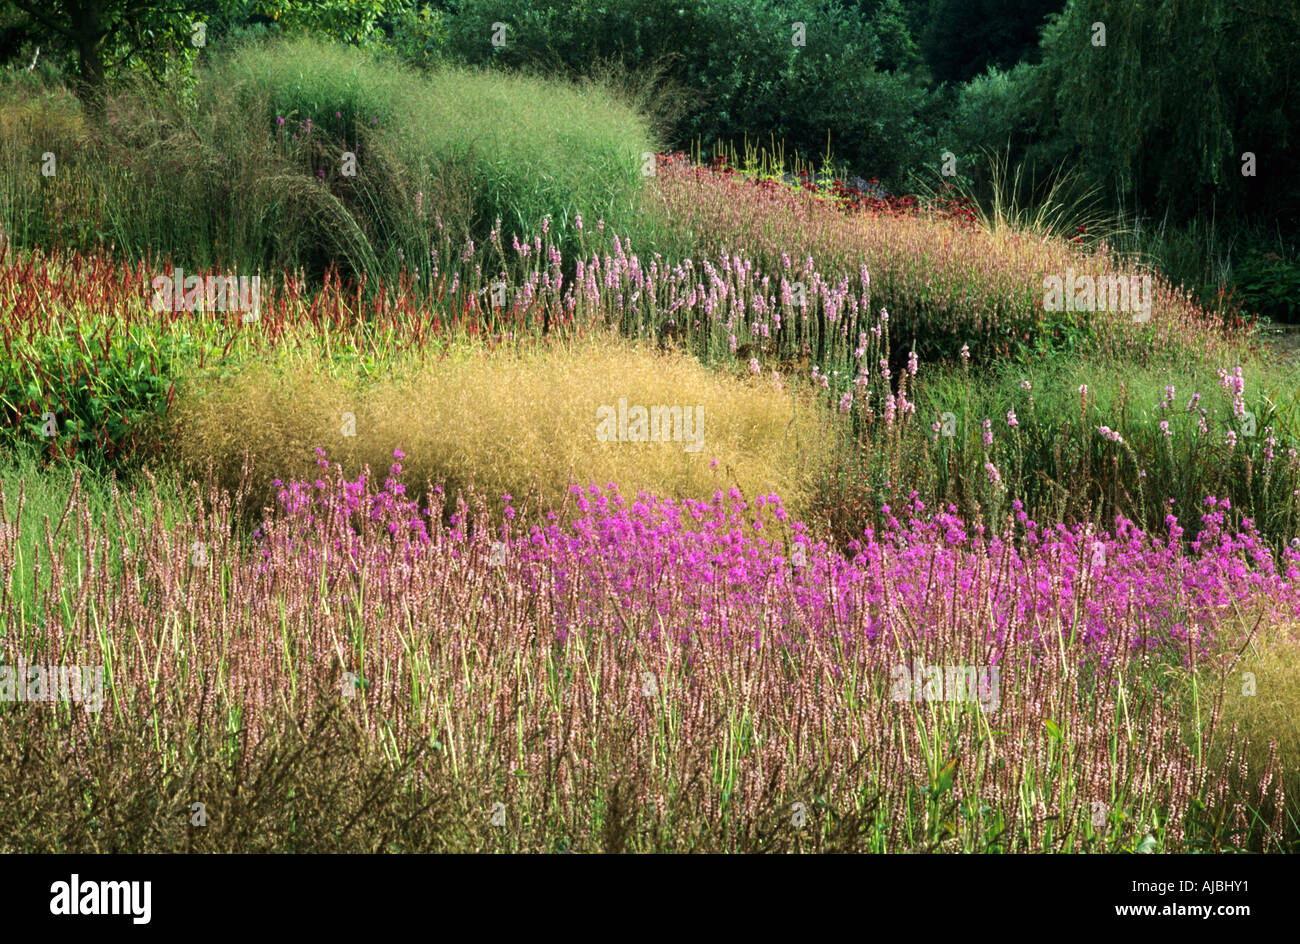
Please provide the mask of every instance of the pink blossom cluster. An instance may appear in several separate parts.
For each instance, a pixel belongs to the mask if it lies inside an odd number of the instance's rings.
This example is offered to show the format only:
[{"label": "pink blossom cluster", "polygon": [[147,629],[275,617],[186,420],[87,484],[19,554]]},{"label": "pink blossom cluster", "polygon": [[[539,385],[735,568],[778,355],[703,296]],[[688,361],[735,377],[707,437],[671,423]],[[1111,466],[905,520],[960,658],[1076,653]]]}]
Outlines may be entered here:
[{"label": "pink blossom cluster", "polygon": [[813,539],[803,523],[791,522],[776,494],[747,501],[735,489],[706,501],[622,495],[614,483],[574,488],[564,511],[547,511],[544,523],[528,524],[506,500],[503,524],[489,529],[462,505],[442,526],[443,495],[434,489],[427,509],[406,497],[396,460],[382,488],[375,491],[365,478],[290,484],[280,491],[281,516],[297,525],[266,532],[303,541],[294,558],[303,566],[338,573],[356,572],[361,556],[384,563],[379,573],[397,575],[417,556],[432,555],[450,567],[489,567],[488,545],[500,546],[505,575],[525,598],[543,602],[560,639],[607,622],[612,606],[629,631],[653,640],[668,632],[684,645],[703,635],[715,643],[796,650],[816,639],[843,647],[896,645],[957,618],[981,633],[991,661],[1013,644],[1049,647],[1059,631],[1084,654],[1109,659],[1134,650],[1204,651],[1234,612],[1264,610],[1278,619],[1300,616],[1300,549],[1288,548],[1278,562],[1247,520],[1231,526],[1229,501],[1206,497],[1196,540],[1184,541],[1182,527],[1171,513],[1164,534],[1147,533],[1121,515],[1110,534],[1091,534],[1091,526],[1039,525],[1015,501],[1002,534],[969,527],[952,509],[930,514],[915,493],[901,520],[886,506],[884,531],[867,530],[843,552]]}]

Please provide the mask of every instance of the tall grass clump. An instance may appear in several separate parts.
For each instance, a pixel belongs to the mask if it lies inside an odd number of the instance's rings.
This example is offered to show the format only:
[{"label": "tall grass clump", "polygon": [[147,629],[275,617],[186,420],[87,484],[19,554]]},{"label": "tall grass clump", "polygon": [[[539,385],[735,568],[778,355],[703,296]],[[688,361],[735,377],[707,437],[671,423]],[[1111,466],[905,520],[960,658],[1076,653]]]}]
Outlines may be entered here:
[{"label": "tall grass clump", "polygon": [[[451,344],[440,356],[390,361],[382,375],[364,376],[351,366],[322,372],[314,345],[302,353],[285,344],[285,355],[199,378],[183,390],[173,411],[169,439],[186,475],[202,478],[210,461],[228,488],[238,483],[248,450],[257,469],[252,495],[267,503],[273,495],[271,479],[304,478],[315,466],[314,448],[323,443],[349,473],[382,468],[398,444],[408,452],[406,464],[419,482],[429,478],[454,492],[473,485],[488,494],[537,494],[548,503],[561,503],[571,481],[618,481],[626,487],[681,497],[704,498],[721,484],[736,483],[749,494],[780,490],[800,509],[831,446],[830,422],[804,393],[797,394],[768,378],[721,378],[687,354],[637,347],[605,332],[566,344],[490,349],[484,344]],[[681,442],[598,441],[598,409],[618,408],[621,399],[631,408],[680,407],[693,411]],[[698,448],[686,441],[696,429],[701,437]]]},{"label": "tall grass clump", "polygon": [[[29,171],[8,184],[0,210],[0,224],[22,245],[89,245],[110,241],[132,257],[151,251],[190,266],[239,265],[250,271],[303,267],[318,278],[332,262],[347,272],[395,277],[400,270],[426,267],[437,221],[461,240],[484,239],[498,216],[513,233],[550,216],[561,244],[575,245],[574,216],[606,217],[626,233],[637,230],[644,156],[655,149],[647,121],[601,84],[502,75],[448,66],[422,73],[351,48],[304,39],[244,43],[200,70],[192,106],[141,84],[124,86],[109,97],[102,121],[86,118],[70,100],[56,109],[16,92],[0,105],[4,158]],[[60,164],[54,177],[41,177],[40,156],[53,147]]]},{"label": "tall grass clump", "polygon": [[[1276,772],[1282,790],[1275,799],[1282,807],[1252,810],[1249,824],[1242,829],[1241,839],[1254,840],[1267,830],[1263,823],[1274,818],[1282,820],[1287,835],[1300,836],[1300,714],[1294,701],[1300,689],[1300,633],[1290,620],[1266,620],[1257,618],[1253,630],[1243,642],[1224,645],[1219,670],[1222,679],[1209,685],[1208,690],[1222,716],[1219,728],[1223,735],[1233,734],[1248,746],[1236,752],[1246,760],[1247,772],[1236,769],[1229,736],[1213,740],[1208,747],[1211,761],[1231,770],[1231,788],[1249,790],[1259,787],[1259,775],[1276,759]],[[1194,719],[1197,708],[1197,684],[1205,685],[1208,680],[1180,674],[1187,716]]]},{"label": "tall grass clump", "polygon": [[[80,246],[103,236],[96,228],[96,207],[84,201],[93,196],[69,169],[81,167],[81,158],[92,143],[92,130],[75,95],[65,88],[50,88],[5,78],[0,85],[0,159],[7,170],[0,178],[0,247],[48,244]],[[56,156],[53,166],[46,160],[47,153]],[[58,174],[60,160],[66,172]]]},{"label": "tall grass clump", "polygon": [[[414,268],[428,257],[427,235],[440,214],[458,238],[462,233],[483,240],[498,217],[508,232],[526,236],[541,218],[552,217],[560,245],[570,250],[575,243],[574,215],[604,216],[621,229],[635,230],[644,156],[654,146],[646,120],[600,86],[445,66],[420,74],[341,46],[303,39],[287,43],[245,46],[211,77],[255,94],[245,102],[280,139],[321,134],[320,148],[341,147],[340,139],[359,145],[357,177],[343,178],[336,167],[324,166],[326,182],[354,192],[348,201],[372,224],[392,227],[376,250],[394,255],[400,249]],[[333,164],[333,154],[325,154],[321,164]]]},{"label": "tall grass clump", "polygon": [[[787,322],[773,349],[790,350],[805,345],[823,370],[841,368],[858,332],[868,327],[880,307],[890,312],[895,370],[910,348],[932,359],[950,360],[966,343],[979,363],[1025,351],[1065,350],[1076,354],[1095,348],[1145,362],[1177,363],[1186,356],[1224,350],[1223,331],[1184,294],[1152,274],[1152,314],[1147,322],[1137,323],[1126,313],[1044,311],[1044,277],[1072,272],[1097,276],[1151,274],[1122,266],[1104,244],[1089,246],[1045,233],[976,225],[965,215],[894,203],[873,203],[866,212],[845,212],[823,195],[793,190],[777,182],[694,166],[675,156],[664,160],[659,173],[655,209],[682,232],[690,233],[699,256],[737,255],[752,262],[755,280],[770,279],[767,295],[783,300],[791,282],[804,281],[810,309]],[[852,294],[869,290],[872,312],[852,309]],[[746,305],[746,321],[763,319],[765,308]],[[825,285],[807,279],[814,264]]]},{"label": "tall grass clump", "polygon": [[816,505],[837,522],[836,533],[849,537],[887,501],[896,501],[914,487],[931,502],[953,504],[965,514],[993,521],[1016,501],[1039,520],[1090,521],[1099,526],[1119,513],[1155,528],[1170,514],[1193,521],[1206,494],[1220,495],[1252,518],[1273,547],[1286,546],[1300,531],[1300,439],[1295,436],[1293,407],[1280,399],[1294,386],[1294,372],[1270,368],[1250,359],[1216,368],[1192,361],[1178,369],[1137,366],[1101,357],[1073,360],[1057,358],[1013,362],[979,371],[969,366],[925,365],[908,387],[913,414],[904,418],[904,432],[888,436],[868,435],[866,443],[842,449],[836,464],[837,476],[824,484]]}]

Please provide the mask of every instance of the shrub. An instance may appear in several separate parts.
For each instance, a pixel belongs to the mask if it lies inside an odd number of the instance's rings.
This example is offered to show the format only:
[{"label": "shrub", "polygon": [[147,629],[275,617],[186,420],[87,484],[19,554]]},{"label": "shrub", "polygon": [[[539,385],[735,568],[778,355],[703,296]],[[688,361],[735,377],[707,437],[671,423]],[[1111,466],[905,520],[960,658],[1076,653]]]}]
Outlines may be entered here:
[{"label": "shrub", "polygon": [[1045,107],[1043,100],[1045,94],[1039,69],[1029,64],[1021,63],[1006,71],[990,66],[987,73],[975,77],[958,88],[951,113],[939,142],[956,155],[958,173],[976,182],[976,191],[982,193],[987,184],[987,154],[1008,152],[1017,159],[1025,159],[1028,151],[1035,151],[1031,161],[1044,158],[1042,143],[1050,130],[1051,114]]},{"label": "shrub", "polygon": [[1239,304],[1247,310],[1275,321],[1292,324],[1300,322],[1300,257],[1289,262],[1277,253],[1263,252],[1247,256],[1233,266],[1232,277]]}]

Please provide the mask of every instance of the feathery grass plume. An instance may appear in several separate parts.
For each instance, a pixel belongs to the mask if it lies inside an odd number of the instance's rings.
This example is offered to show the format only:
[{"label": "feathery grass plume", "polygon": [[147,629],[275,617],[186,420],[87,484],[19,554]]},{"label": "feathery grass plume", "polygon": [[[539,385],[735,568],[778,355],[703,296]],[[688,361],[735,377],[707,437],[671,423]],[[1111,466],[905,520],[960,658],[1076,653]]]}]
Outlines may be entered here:
[{"label": "feathery grass plume", "polygon": [[[648,350],[610,336],[591,336],[571,343],[530,350],[486,350],[482,345],[450,347],[439,359],[391,364],[387,378],[320,372],[312,357],[284,366],[253,363],[200,393],[182,395],[176,407],[173,445],[187,474],[198,477],[210,459],[228,488],[238,481],[247,448],[258,469],[255,507],[271,497],[270,480],[307,476],[315,465],[314,447],[325,444],[333,460],[350,473],[382,468],[398,444],[409,454],[405,465],[418,480],[431,479],[454,492],[473,484],[488,494],[528,494],[536,488],[547,502],[561,503],[571,481],[619,481],[632,488],[681,497],[706,497],[721,483],[735,483],[751,495],[775,490],[790,495],[793,507],[803,507],[813,476],[832,448],[831,418],[821,416],[806,394],[778,390],[764,378],[719,378],[688,355]],[[621,407],[647,409],[648,434],[654,434],[659,410],[666,410],[664,441],[599,441],[601,409]],[[344,412],[355,416],[355,436],[344,433]],[[688,442],[693,432],[703,437],[697,447]]]}]

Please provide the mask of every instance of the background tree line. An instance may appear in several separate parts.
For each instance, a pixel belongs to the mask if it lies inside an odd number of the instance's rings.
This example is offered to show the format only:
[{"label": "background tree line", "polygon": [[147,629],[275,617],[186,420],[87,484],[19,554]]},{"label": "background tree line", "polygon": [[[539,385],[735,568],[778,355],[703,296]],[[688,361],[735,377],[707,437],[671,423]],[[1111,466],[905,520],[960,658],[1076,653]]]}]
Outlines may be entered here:
[{"label": "background tree line", "polygon": [[[46,70],[67,80],[92,110],[112,83],[133,73],[185,85],[199,53],[193,25],[200,22],[208,45],[259,32],[308,30],[423,65],[445,62],[617,79],[639,89],[647,106],[658,110],[669,146],[709,151],[718,143],[780,142],[787,156],[817,161],[829,150],[839,164],[896,192],[936,178],[944,152],[953,153],[961,182],[986,201],[1007,182],[990,173],[990,153],[1030,182],[1012,199],[1033,203],[1054,170],[1067,169],[1078,193],[1096,192],[1104,210],[1129,222],[1130,233],[1159,231],[1158,243],[1130,240],[1132,248],[1150,250],[1167,271],[1202,291],[1223,283],[1226,269],[1267,314],[1300,319],[1300,267],[1295,264],[1300,164],[1296,139],[1300,117],[1300,2],[1233,0],[633,0],[310,0],[5,0],[0,3],[0,61],[11,70]],[[504,46],[491,42],[497,22],[506,23]],[[793,44],[795,22],[804,24],[803,46]]]}]

